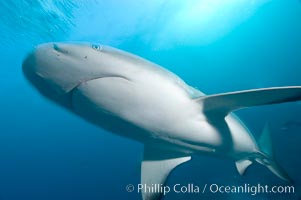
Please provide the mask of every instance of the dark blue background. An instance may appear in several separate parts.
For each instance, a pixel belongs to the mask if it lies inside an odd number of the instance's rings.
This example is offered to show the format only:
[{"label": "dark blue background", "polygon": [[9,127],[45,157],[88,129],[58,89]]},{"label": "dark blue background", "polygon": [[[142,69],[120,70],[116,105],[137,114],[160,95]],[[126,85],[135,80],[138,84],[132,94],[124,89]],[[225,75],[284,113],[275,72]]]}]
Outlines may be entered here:
[{"label": "dark blue background", "polygon": [[[203,30],[195,29],[187,30],[195,25],[185,26],[192,20],[200,20],[206,17],[200,9],[200,15],[174,27],[177,17],[176,13],[187,7],[181,2],[179,6],[175,1],[148,1],[144,2],[127,0],[122,3],[115,1],[95,1],[88,4],[83,1],[72,3],[68,1],[55,2],[23,1],[0,1],[0,59],[1,63],[0,94],[0,200],[70,200],[129,199],[140,199],[139,194],[125,192],[125,186],[130,183],[137,185],[140,179],[140,162],[142,158],[143,146],[137,143],[106,132],[88,123],[42,97],[32,88],[22,75],[21,64],[27,53],[37,44],[52,41],[81,40],[106,43],[145,57],[171,70],[191,85],[208,94],[263,87],[294,85],[301,85],[301,3],[296,0],[274,0],[265,2],[254,10],[246,8],[256,1],[251,1],[229,12],[236,11],[235,16],[228,19],[233,21],[232,25],[224,29],[219,27],[231,22],[218,18]],[[276,159],[295,181],[296,195],[264,194],[254,196],[241,194],[221,195],[207,193],[203,195],[184,195],[168,194],[165,199],[287,199],[296,199],[300,198],[301,170],[301,127],[293,126],[284,131],[283,124],[290,121],[301,121],[301,102],[287,104],[259,107],[242,110],[237,113],[248,126],[257,139],[266,122],[270,123]],[[195,157],[191,161],[180,166],[171,174],[167,185],[193,183],[197,185],[216,183],[227,185],[254,184],[283,185],[287,184],[258,164],[250,167],[245,176],[239,176],[232,161],[208,157]],[[217,35],[206,40],[201,37]],[[252,14],[244,16],[248,10]],[[193,4],[197,1],[186,1]]]}]

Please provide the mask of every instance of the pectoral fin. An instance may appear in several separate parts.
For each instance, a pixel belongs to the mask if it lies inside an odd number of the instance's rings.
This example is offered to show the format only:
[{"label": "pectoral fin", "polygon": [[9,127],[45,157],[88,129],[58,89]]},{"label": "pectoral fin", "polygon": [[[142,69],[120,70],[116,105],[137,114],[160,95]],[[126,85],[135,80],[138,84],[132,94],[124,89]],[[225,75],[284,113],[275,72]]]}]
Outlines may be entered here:
[{"label": "pectoral fin", "polygon": [[258,89],[242,91],[233,92],[213,95],[205,96],[196,99],[199,103],[203,105],[204,111],[208,113],[212,112],[214,113],[218,113],[225,116],[231,112],[235,110],[244,108],[248,107],[264,105],[281,103],[288,102],[297,101],[301,100],[301,86],[292,86],[288,87],[279,87]]},{"label": "pectoral fin", "polygon": [[142,163],[141,170],[141,183],[143,188],[140,192],[141,192],[144,200],[158,200],[162,194],[159,190],[153,192],[143,189],[147,188],[154,188],[154,185],[160,186],[164,185],[167,178],[171,171],[179,165],[185,162],[190,160],[192,158],[189,156],[177,156],[168,152],[163,150],[159,152],[159,151],[147,146],[145,148],[144,159]]},{"label": "pectoral fin", "polygon": [[236,161],[236,166],[238,171],[240,175],[243,175],[248,167],[252,164],[252,161],[248,160],[240,160]]}]

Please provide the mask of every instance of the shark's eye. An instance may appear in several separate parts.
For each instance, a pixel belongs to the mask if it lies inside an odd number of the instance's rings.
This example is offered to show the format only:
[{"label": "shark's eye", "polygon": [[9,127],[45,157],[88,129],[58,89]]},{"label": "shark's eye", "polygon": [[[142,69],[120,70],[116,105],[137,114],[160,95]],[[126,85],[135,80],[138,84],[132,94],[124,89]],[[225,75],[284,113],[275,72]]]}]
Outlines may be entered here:
[{"label": "shark's eye", "polygon": [[92,44],[92,48],[98,51],[101,51],[102,49],[102,47],[100,45],[96,44]]}]

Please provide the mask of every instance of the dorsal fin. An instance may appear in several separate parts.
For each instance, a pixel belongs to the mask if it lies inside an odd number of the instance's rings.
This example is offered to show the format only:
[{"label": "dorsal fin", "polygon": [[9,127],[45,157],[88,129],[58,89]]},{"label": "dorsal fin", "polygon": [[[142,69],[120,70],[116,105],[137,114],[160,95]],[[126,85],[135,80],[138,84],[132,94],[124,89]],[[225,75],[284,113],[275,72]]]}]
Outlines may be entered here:
[{"label": "dorsal fin", "polygon": [[[163,187],[167,178],[171,171],[179,165],[185,162],[190,160],[191,158],[190,156],[176,155],[167,151],[163,150],[158,151],[158,150],[148,146],[145,146],[144,160],[143,160],[141,168],[141,182],[143,189],[138,192],[142,193],[143,200],[158,200],[162,194],[158,188]],[[151,192],[144,188],[153,188],[156,187],[156,191]]]},{"label": "dorsal fin", "polygon": [[264,105],[281,103],[288,102],[297,101],[301,100],[301,86],[291,86],[289,87],[282,87],[266,88],[250,90],[240,91],[220,94],[204,96],[196,99],[199,103],[203,105],[204,112],[209,112],[218,113],[225,116],[231,112],[235,110],[244,108],[248,107]]},{"label": "dorsal fin", "polygon": [[271,138],[270,131],[268,123],[266,123],[263,130],[258,142],[261,152],[262,151],[270,157],[273,157],[273,148]]},{"label": "dorsal fin", "polygon": [[273,149],[270,132],[268,123],[266,123],[258,142],[260,148],[261,154],[262,157],[256,159],[256,161],[263,165],[264,165],[272,172],[280,178],[287,181],[292,183],[293,181],[289,176],[285,170],[278,164],[274,157]]}]

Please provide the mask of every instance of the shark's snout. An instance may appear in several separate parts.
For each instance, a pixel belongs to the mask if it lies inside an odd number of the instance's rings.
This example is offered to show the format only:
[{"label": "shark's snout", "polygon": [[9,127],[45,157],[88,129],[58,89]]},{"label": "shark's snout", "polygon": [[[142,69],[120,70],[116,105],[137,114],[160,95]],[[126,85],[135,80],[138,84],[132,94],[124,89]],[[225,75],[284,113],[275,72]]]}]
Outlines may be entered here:
[{"label": "shark's snout", "polygon": [[[52,78],[51,65],[43,65],[43,62],[41,62],[41,57],[39,61],[38,57],[40,49],[36,47],[36,49],[27,55],[24,60],[22,64],[22,70],[25,77],[31,84],[33,86],[44,96],[53,100],[61,105],[65,107],[70,107],[70,95],[62,90],[51,78]],[[50,59],[49,62],[51,62]]]},{"label": "shark's snout", "polygon": [[70,43],[51,42],[39,45],[29,54],[27,55],[22,64],[23,73],[27,79],[34,87],[38,89],[40,93],[47,97],[62,105],[69,107],[71,101],[72,91],[79,85],[84,82],[107,75],[112,73],[105,72],[106,68],[102,66],[105,64],[100,57],[102,53],[97,45]]}]

